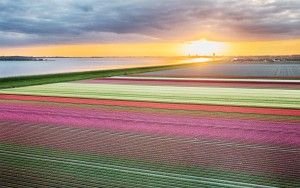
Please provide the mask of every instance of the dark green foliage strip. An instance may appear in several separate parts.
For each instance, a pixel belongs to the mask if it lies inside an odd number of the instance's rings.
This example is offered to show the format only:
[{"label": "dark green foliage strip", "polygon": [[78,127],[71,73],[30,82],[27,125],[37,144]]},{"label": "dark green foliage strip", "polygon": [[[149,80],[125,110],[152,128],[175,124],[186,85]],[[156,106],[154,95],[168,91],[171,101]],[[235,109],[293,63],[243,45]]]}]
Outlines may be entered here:
[{"label": "dark green foliage strip", "polygon": [[45,84],[63,82],[79,80],[95,78],[104,77],[123,75],[155,71],[170,69],[197,65],[197,63],[185,63],[183,64],[164,65],[156,66],[152,66],[132,68],[117,69],[105,70],[90,71],[80,72],[66,73],[50,74],[40,75],[24,76],[16,77],[0,78],[0,89],[27,86]]}]

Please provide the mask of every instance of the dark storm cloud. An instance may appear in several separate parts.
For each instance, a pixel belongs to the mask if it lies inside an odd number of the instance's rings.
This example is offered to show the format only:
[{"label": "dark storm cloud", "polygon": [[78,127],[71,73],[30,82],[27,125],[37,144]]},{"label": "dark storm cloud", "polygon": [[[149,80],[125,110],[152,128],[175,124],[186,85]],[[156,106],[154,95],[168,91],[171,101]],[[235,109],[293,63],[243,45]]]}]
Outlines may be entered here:
[{"label": "dark storm cloud", "polygon": [[6,46],[40,44],[73,43],[87,43],[96,42],[100,43],[121,42],[134,42],[174,40],[184,40],[198,33],[206,32],[212,32],[217,36],[221,36],[225,39],[237,39],[241,40],[262,39],[275,39],[300,38],[300,1],[296,0],[289,1],[289,0],[242,1],[226,0],[154,0],[150,1],[146,0],[101,0],[87,0],[83,1],[79,0],[13,0],[0,0],[0,46]]}]

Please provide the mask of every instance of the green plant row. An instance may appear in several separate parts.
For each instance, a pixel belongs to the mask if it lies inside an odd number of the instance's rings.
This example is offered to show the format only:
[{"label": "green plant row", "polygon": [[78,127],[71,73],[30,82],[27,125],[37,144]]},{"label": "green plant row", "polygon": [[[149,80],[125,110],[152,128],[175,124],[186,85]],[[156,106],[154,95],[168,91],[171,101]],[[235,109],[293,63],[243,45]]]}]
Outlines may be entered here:
[{"label": "green plant row", "polygon": [[14,77],[0,78],[0,89],[27,86],[45,84],[63,82],[80,80],[87,79],[97,78],[102,77],[106,77],[122,75],[141,73],[155,71],[170,69],[185,67],[197,65],[197,63],[185,63],[183,64],[162,65],[156,66],[139,67],[133,68],[112,69],[108,70],[86,71],[82,72],[62,73],[52,74],[38,75],[24,76]]}]

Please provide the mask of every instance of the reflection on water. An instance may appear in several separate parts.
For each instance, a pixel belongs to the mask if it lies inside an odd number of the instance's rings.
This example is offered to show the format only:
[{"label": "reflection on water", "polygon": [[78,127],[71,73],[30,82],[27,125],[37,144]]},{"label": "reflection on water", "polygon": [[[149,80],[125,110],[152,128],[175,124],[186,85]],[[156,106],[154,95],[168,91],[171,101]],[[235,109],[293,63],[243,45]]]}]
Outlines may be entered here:
[{"label": "reflection on water", "polygon": [[48,61],[0,61],[0,77],[4,77],[21,76],[28,75],[49,74],[53,73],[74,72],[82,71],[101,70],[107,69],[126,68],[133,67],[150,66],[167,64],[182,63],[180,59],[174,58],[48,58]]},{"label": "reflection on water", "polygon": [[208,62],[214,60],[213,58],[187,58],[189,59],[184,59],[179,62],[186,63],[195,63],[200,62],[198,63],[204,62]]}]

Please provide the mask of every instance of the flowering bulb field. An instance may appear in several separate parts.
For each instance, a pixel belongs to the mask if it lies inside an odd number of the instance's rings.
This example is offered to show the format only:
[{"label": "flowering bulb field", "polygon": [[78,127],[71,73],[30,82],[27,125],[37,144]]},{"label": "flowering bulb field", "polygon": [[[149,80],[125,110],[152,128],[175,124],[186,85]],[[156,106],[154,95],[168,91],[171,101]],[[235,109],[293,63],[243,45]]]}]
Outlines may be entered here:
[{"label": "flowering bulb field", "polygon": [[128,187],[260,187],[264,188],[275,187],[300,187],[300,167],[299,163],[300,145],[300,81],[294,80],[194,79],[115,77],[14,88],[0,90],[0,155],[1,177],[0,186],[23,187],[53,187],[57,186],[70,187]]},{"label": "flowering bulb field", "polygon": [[240,77],[249,78],[293,78],[300,79],[300,68],[299,61],[291,62],[264,63],[261,61],[248,63],[242,62],[232,63],[234,62],[221,61],[221,62],[205,64],[200,64],[192,67],[188,67],[176,69],[163,70],[159,71],[149,72],[139,74],[135,74],[135,76],[142,76],[140,77],[149,76],[153,76],[160,77],[158,76],[167,77],[188,77],[193,78],[197,77],[220,78],[220,77],[225,78],[242,78]]}]

